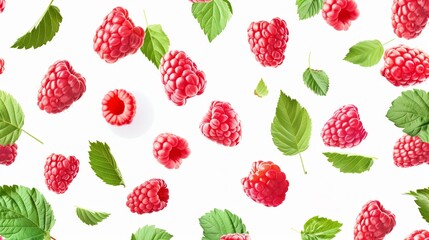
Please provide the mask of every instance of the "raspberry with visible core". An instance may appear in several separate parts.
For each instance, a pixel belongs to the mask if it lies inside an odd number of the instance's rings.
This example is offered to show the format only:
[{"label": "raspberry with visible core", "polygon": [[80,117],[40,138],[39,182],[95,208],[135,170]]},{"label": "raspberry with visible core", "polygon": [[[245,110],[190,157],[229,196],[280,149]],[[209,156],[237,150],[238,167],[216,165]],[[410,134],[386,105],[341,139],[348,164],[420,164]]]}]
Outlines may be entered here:
[{"label": "raspberry with visible core", "polygon": [[354,228],[354,240],[382,240],[386,235],[390,233],[396,224],[395,215],[388,210],[383,207],[379,201],[375,200],[370,201],[364,205],[356,220],[356,224]]},{"label": "raspberry with visible core", "polygon": [[366,139],[367,133],[365,129],[364,129],[356,106],[350,104],[342,107],[334,112],[333,116],[327,121],[322,130],[321,134],[323,141],[326,146],[345,148],[351,148],[360,144],[362,140]]},{"label": "raspberry with visible core", "polygon": [[[407,39],[411,39],[415,38],[420,35],[426,24],[428,20],[428,16],[425,11],[423,6],[419,4],[419,0],[394,0],[392,7],[392,15],[391,20],[394,32],[398,37]],[[424,2],[420,4],[425,4]]]},{"label": "raspberry with visible core", "polygon": [[256,60],[265,67],[276,67],[280,66],[283,62],[285,58],[284,54],[286,49],[289,38],[289,31],[286,23],[284,19],[278,18],[273,18],[270,22],[264,21],[252,22],[248,28],[248,41],[250,45],[250,49],[255,56]]},{"label": "raspberry with visible core", "polygon": [[380,71],[381,75],[387,79],[391,83],[395,86],[404,86],[402,87],[410,86],[424,82],[429,76],[429,55],[422,51],[416,48],[411,48],[402,44],[387,49],[384,54],[384,65]]},{"label": "raspberry with visible core", "polygon": [[93,39],[93,47],[100,57],[108,63],[113,63],[130,54],[134,54],[143,44],[145,33],[143,28],[134,25],[133,21],[129,18],[127,10],[121,7],[116,7],[105,17],[103,23],[99,26]]},{"label": "raspberry with visible core", "polygon": [[73,69],[69,62],[65,60],[61,60],[56,62],[50,66],[41,83],[41,86],[38,92],[38,105],[40,109],[45,111],[48,113],[59,113],[69,108],[75,101],[79,100],[86,90],[86,82],[84,77]]},{"label": "raspberry with visible core", "polygon": [[404,239],[405,240],[429,240],[429,231],[425,230],[417,230],[413,232],[410,235]]},{"label": "raspberry with visible core", "polygon": [[171,169],[175,169],[179,168],[181,164],[183,159],[187,158],[190,154],[190,150],[188,146],[188,142],[183,138],[179,136],[169,133],[162,133],[157,136],[154,141],[153,146],[153,153],[155,158],[162,164],[167,168]]},{"label": "raspberry with visible core", "polygon": [[49,190],[61,194],[67,191],[68,187],[74,179],[79,171],[79,160],[73,156],[67,158],[60,154],[56,154],[52,153],[47,159],[44,169],[45,182]]},{"label": "raspberry with visible core", "polygon": [[262,204],[268,207],[275,207],[281,204],[285,200],[286,194],[289,186],[289,182],[286,178],[286,174],[282,172],[279,166],[270,161],[257,161],[252,164],[252,169],[247,177],[242,178],[241,182],[245,193],[249,197],[254,201]]},{"label": "raspberry with visible core", "polygon": [[329,25],[340,31],[343,30],[345,31],[349,29],[352,21],[356,20],[359,16],[359,11],[357,8],[357,3],[353,0],[325,0],[322,10],[322,16]]},{"label": "raspberry with visible core", "polygon": [[0,13],[2,13],[3,12],[5,8],[6,2],[5,0],[0,0]]},{"label": "raspberry with visible core", "polygon": [[403,135],[400,139],[398,139],[394,146],[393,155],[394,164],[399,167],[407,167],[416,166],[425,163],[429,163],[429,143],[423,142],[421,140],[418,136]]},{"label": "raspberry with visible core", "polygon": [[13,145],[0,145],[0,164],[8,166],[12,164],[15,160],[17,155],[17,145],[15,144],[11,144]]},{"label": "raspberry with visible core", "polygon": [[127,201],[126,205],[130,208],[131,212],[139,214],[156,212],[160,211],[166,207],[169,199],[169,191],[166,184],[163,179],[151,179],[136,187],[127,197]]},{"label": "raspberry with visible core", "polygon": [[220,240],[251,240],[249,235],[247,234],[240,234],[237,233],[233,234],[227,234],[220,237]]},{"label": "raspberry with visible core", "polygon": [[102,101],[102,112],[103,116],[108,123],[112,125],[120,126],[131,123],[136,113],[136,101],[134,95],[127,91],[122,89],[114,89],[116,90],[109,91],[104,97]]}]

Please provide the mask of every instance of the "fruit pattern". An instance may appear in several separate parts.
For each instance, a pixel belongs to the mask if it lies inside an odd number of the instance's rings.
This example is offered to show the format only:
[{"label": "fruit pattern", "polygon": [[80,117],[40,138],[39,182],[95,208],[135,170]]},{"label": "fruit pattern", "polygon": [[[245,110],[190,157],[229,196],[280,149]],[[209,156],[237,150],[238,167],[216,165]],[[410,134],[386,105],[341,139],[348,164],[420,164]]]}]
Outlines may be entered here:
[{"label": "fruit pattern", "polygon": [[[136,54],[140,50],[158,69],[167,99],[178,108],[184,108],[188,101],[198,101],[198,96],[205,93],[208,77],[183,50],[169,50],[169,38],[160,25],[148,25],[146,30],[134,24],[126,8],[118,6],[106,15],[102,23],[96,30],[93,39],[93,50],[106,63],[113,64],[130,55]],[[54,214],[47,200],[38,189],[21,186],[4,186],[0,187],[0,239],[56,239],[49,234],[55,222]],[[392,163],[401,168],[415,167],[429,162],[429,117],[418,115],[429,106],[429,93],[422,90],[408,90],[392,102],[386,116],[396,126],[403,129],[404,134],[392,147]],[[429,79],[429,55],[419,49],[400,44],[387,49],[377,40],[364,40],[352,46],[343,60],[366,67],[374,66],[383,58],[384,64],[379,73],[395,87],[407,87],[417,85]],[[307,174],[301,154],[308,149],[313,123],[309,113],[299,102],[281,91],[271,129],[274,146],[286,156],[299,155],[304,172]],[[52,115],[60,114],[70,108],[85,94],[92,94],[87,88],[85,77],[75,71],[68,60],[58,60],[49,67],[41,82],[37,97],[37,105],[40,110]],[[275,162],[255,159],[248,175],[241,178],[243,194],[256,204],[275,208],[287,201],[290,180]],[[247,39],[250,51],[262,67],[277,68],[284,63],[290,35],[287,22],[283,18],[276,18],[251,22],[247,30]],[[236,147],[242,140],[242,119],[229,102],[214,99],[199,124],[200,132],[207,140],[226,148]],[[350,103],[337,109],[325,123],[320,134],[320,139],[326,147],[333,147],[341,150],[353,148],[364,142],[369,134],[365,129],[356,106]],[[0,89],[0,164],[6,166],[13,164],[19,152],[17,142],[22,132],[43,143],[24,129],[24,115],[19,104],[11,94]],[[351,0],[296,0],[297,10],[300,20],[313,17],[320,12],[324,21],[337,31],[347,31],[360,16],[358,2]],[[356,215],[353,239],[358,240],[382,240],[392,232],[397,223],[396,214],[386,209],[379,200],[369,200]],[[429,14],[429,0],[392,0],[391,22],[395,36],[408,40],[419,37],[426,26]],[[142,215],[158,212],[168,207],[168,203],[174,201],[166,181],[160,178],[152,178],[135,187],[128,195],[124,203],[131,213]],[[228,210],[220,210],[215,208],[201,217],[199,222],[203,230],[203,239],[216,240],[250,240],[252,230],[247,230],[243,220]],[[210,42],[220,35],[233,13],[233,3],[228,0],[189,0],[192,4],[192,13]],[[130,90],[115,89],[108,92],[101,101],[101,117],[114,128],[133,124],[138,106],[135,96]],[[64,194],[79,174],[80,161],[74,156],[67,157],[59,153],[52,153],[45,159],[44,176],[47,189],[57,194]],[[192,153],[186,138],[167,132],[159,134],[153,141],[153,157],[167,169],[177,169]],[[54,38],[62,20],[59,10],[51,1],[40,22],[30,31],[16,41],[12,48],[39,48],[48,43]],[[111,186],[126,185],[108,143],[90,142],[89,163],[95,175]],[[306,222],[300,234],[302,239],[332,239],[341,231],[342,223],[323,217],[315,216]],[[343,173],[360,173],[369,171],[375,158],[358,155],[332,152],[324,152],[330,162]],[[329,77],[324,71],[310,68],[310,54],[309,65],[303,75],[304,84],[317,95],[326,96],[329,89]],[[141,240],[172,239],[174,235],[149,224],[132,233],[132,239]],[[411,191],[407,194],[414,197],[423,218],[429,223],[429,188]],[[76,207],[76,214],[83,223],[95,226],[112,215]],[[429,231],[422,229],[417,229],[404,239],[429,239]],[[262,78],[253,93],[262,98],[269,94],[267,85]],[[30,230],[19,221],[31,221],[36,224]],[[0,74],[7,70],[4,59],[0,59]],[[0,14],[6,9],[6,0],[0,0]],[[206,15],[212,13],[212,19],[208,23]]]}]

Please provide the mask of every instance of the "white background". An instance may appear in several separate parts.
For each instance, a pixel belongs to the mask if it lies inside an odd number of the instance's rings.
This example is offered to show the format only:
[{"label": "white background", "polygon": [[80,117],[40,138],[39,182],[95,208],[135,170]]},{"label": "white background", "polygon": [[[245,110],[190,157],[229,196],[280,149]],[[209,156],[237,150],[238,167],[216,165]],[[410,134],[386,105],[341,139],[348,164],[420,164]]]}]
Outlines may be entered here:
[{"label": "white background", "polygon": [[[147,224],[168,230],[177,240],[200,239],[203,233],[197,219],[214,208],[228,209],[242,218],[254,240],[281,239],[300,239],[300,234],[291,229],[301,230],[306,220],[317,215],[340,221],[344,226],[335,239],[352,239],[355,220],[363,205],[370,200],[378,200],[396,215],[397,225],[385,239],[392,240],[403,239],[414,230],[428,228],[427,223],[422,219],[412,198],[402,194],[411,190],[428,187],[428,165],[401,170],[393,164],[392,153],[394,142],[403,135],[385,116],[390,104],[405,89],[395,87],[379,74],[382,62],[373,67],[365,68],[342,61],[350,46],[362,40],[377,39],[384,43],[395,37],[390,21],[392,1],[371,1],[357,0],[360,15],[347,32],[339,32],[327,25],[320,14],[309,20],[299,21],[294,1],[275,0],[257,1],[230,0],[235,13],[224,31],[210,44],[191,12],[191,3],[186,0],[163,1],[143,0],[114,1],[96,0],[55,1],[54,5],[60,8],[63,19],[59,32],[51,42],[41,48],[28,50],[11,49],[11,45],[33,25],[49,4],[50,0],[30,1],[7,1],[6,9],[0,16],[0,57],[5,58],[6,70],[0,77],[0,89],[11,93],[20,103],[26,115],[24,128],[44,141],[44,146],[23,134],[18,141],[18,155],[15,163],[7,167],[0,165],[0,184],[15,184],[39,188],[55,211],[56,222],[51,232],[57,240],[84,239],[130,239],[132,233]],[[207,87],[203,95],[190,99],[184,107],[175,106],[165,95],[159,71],[139,52],[111,64],[104,63],[93,50],[93,38],[96,30],[108,13],[116,6],[127,8],[135,24],[146,28],[143,12],[145,10],[150,24],[161,24],[171,41],[170,49],[184,50],[206,75]],[[271,139],[270,128],[280,90],[299,101],[308,111],[313,121],[311,146],[302,154],[309,175],[303,175],[298,156],[286,157],[277,150]],[[74,68],[86,78],[87,92],[67,110],[53,116],[37,108],[37,94],[42,78],[51,64],[60,59],[68,60]],[[275,17],[283,18],[287,22],[290,33],[285,62],[279,68],[264,68],[255,60],[247,42],[247,28],[252,21],[269,20]],[[275,208],[269,208],[254,202],[244,194],[240,181],[250,170],[252,163],[257,160],[274,161],[286,174],[291,186],[282,205]],[[321,129],[334,111],[345,104],[356,104],[368,136],[358,147],[346,150],[325,147],[320,136]],[[199,124],[213,99],[230,102],[242,120],[243,138],[238,146],[230,148],[211,142],[200,133]],[[170,190],[170,199],[167,207],[160,212],[143,215],[132,214],[125,204],[127,195],[137,186],[145,181],[155,177],[164,179]],[[130,127],[115,128],[108,125],[101,114],[101,100],[107,92],[117,88],[123,88],[135,94],[138,100],[136,119]],[[80,161],[80,171],[66,193],[59,195],[48,190],[43,175],[46,158],[51,153],[76,156]],[[94,174],[88,163],[89,142],[97,140],[108,143],[123,175],[126,188],[106,185]],[[157,162],[152,154],[152,141],[161,132],[171,132],[187,139],[192,153],[177,170],[169,170]],[[361,154],[378,157],[370,171],[359,175],[341,173],[330,164],[321,153],[327,151]],[[330,87],[327,97],[315,96],[303,83],[302,74],[307,66],[307,56],[311,52],[312,68],[325,70],[330,78]],[[111,216],[97,226],[91,227],[81,223],[75,214],[75,206],[100,211],[110,212]],[[413,40],[397,39],[386,47],[402,43],[428,51],[429,29]],[[267,97],[260,99],[252,94],[260,78],[264,79],[270,91]],[[416,87],[427,90],[427,82]]]}]

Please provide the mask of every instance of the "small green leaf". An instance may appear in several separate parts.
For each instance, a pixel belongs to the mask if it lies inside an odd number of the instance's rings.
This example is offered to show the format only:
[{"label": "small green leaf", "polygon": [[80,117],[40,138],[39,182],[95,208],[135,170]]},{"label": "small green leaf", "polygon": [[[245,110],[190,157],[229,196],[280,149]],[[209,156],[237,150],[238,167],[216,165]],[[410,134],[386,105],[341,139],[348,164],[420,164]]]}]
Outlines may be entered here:
[{"label": "small green leaf", "polygon": [[324,2],[323,0],[296,0],[296,4],[298,8],[297,11],[299,15],[299,19],[302,20],[310,18],[318,14],[322,9]]},{"label": "small green leaf", "polygon": [[80,220],[84,223],[88,225],[96,225],[105,219],[110,216],[110,213],[100,212],[96,212],[89,210],[77,207],[76,209],[76,213]]},{"label": "small green leaf", "polygon": [[330,240],[334,238],[336,234],[340,232],[341,231],[342,223],[325,218],[316,216],[307,221],[304,226],[304,230],[301,233],[302,240]]},{"label": "small green leaf", "polygon": [[304,83],[306,84],[308,88],[312,90],[315,94],[323,96],[327,96],[326,95],[329,89],[329,79],[326,73],[322,70],[314,70],[310,68],[307,68],[304,73],[303,76]]},{"label": "small green leaf", "polygon": [[384,48],[382,44],[379,40],[367,40],[358,43],[351,47],[348,52],[344,59],[345,60],[352,63],[357,64],[364,67],[368,67],[376,65],[382,57],[384,52]]},{"label": "small green leaf", "polygon": [[156,228],[155,226],[151,225],[146,225],[138,230],[136,233],[132,234],[131,240],[169,240],[174,236],[162,229]]},{"label": "small green leaf", "polygon": [[110,149],[107,143],[103,143],[98,141],[96,142],[90,142],[90,148],[89,155],[90,163],[91,167],[97,176],[103,181],[107,184],[115,186],[121,185],[125,186],[120,170],[117,166],[116,161],[110,151]]},{"label": "small green leaf", "polygon": [[326,153],[322,153],[328,158],[328,161],[332,163],[334,167],[338,168],[341,172],[346,173],[361,173],[367,171],[369,171],[373,163],[374,158],[357,155],[344,154],[329,152],[324,152]]},{"label": "small green leaf", "polygon": [[50,231],[55,223],[54,213],[53,212],[50,205],[42,194],[36,188],[30,189],[23,186],[5,186],[0,187],[0,235],[4,237],[8,240],[15,240],[32,239],[37,240],[50,239]]},{"label": "small green leaf", "polygon": [[419,211],[424,220],[428,223],[429,223],[429,188],[424,188],[426,189],[419,189],[415,191],[416,192],[411,191],[408,193],[407,194],[415,197],[415,202],[419,208]]},{"label": "small green leaf", "polygon": [[202,240],[219,240],[222,235],[233,233],[248,233],[244,224],[240,218],[234,214],[227,210],[214,209],[201,217],[199,219],[200,226],[203,228],[203,236]]},{"label": "small green leaf", "polygon": [[419,136],[421,140],[425,142],[429,142],[429,93],[422,90],[415,89],[411,90],[403,91],[401,95],[393,101],[386,115],[386,117],[398,127],[403,128],[403,132],[409,135],[414,136]]},{"label": "small green leaf", "polygon": [[201,28],[208,37],[209,42],[212,42],[225,28],[228,22],[232,15],[232,7],[231,3],[227,0],[212,0],[211,2],[205,3],[192,3],[192,13],[194,17],[199,23]]},{"label": "small green leaf", "polygon": [[16,48],[20,49],[24,48],[26,49],[33,48],[37,48],[41,46],[46,44],[47,42],[51,41],[58,31],[61,23],[62,19],[59,8],[53,5],[49,5],[49,6],[43,15],[35,25],[33,26],[31,30],[21,37],[13,44],[12,48]]},{"label": "small green leaf", "polygon": [[162,29],[161,25],[157,24],[155,25],[150,25],[146,28],[144,40],[143,44],[140,50],[141,50],[144,55],[159,69],[160,62],[162,58],[168,51],[170,44],[169,38]]},{"label": "small green leaf", "polygon": [[24,114],[19,104],[14,97],[4,91],[0,90],[0,145],[8,145],[13,144],[17,141],[20,136],[22,132],[22,128],[24,124]]},{"label": "small green leaf", "polygon": [[262,80],[264,79],[261,79],[258,84],[255,90],[254,89],[254,94],[257,96],[262,98],[263,97],[267,96],[269,92],[267,87],[264,81]]}]

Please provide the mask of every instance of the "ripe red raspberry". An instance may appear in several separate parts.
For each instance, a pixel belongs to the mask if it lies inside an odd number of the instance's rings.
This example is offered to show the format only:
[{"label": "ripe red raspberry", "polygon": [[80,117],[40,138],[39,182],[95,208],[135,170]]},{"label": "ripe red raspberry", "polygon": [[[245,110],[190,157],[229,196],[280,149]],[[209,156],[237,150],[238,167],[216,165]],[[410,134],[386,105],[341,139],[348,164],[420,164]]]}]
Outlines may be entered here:
[{"label": "ripe red raspberry", "polygon": [[136,101],[134,96],[129,92],[125,90],[121,89],[114,89],[116,90],[109,91],[104,97],[102,101],[102,112],[103,116],[108,123],[112,125],[122,126],[122,125],[131,123],[136,113]]},{"label": "ripe red raspberry", "polygon": [[153,146],[153,153],[156,159],[167,168],[171,169],[175,168],[176,169],[180,167],[182,160],[188,157],[190,153],[190,150],[188,146],[188,142],[183,138],[179,136],[169,133],[162,133],[157,136],[154,141]]},{"label": "ripe red raspberry", "polygon": [[200,124],[200,129],[204,136],[205,136],[211,140],[216,142],[225,146],[235,146],[240,142],[241,138],[241,122],[235,110],[231,107],[230,103],[218,101],[213,101],[207,113]]},{"label": "ripe red raspberry", "polygon": [[353,0],[325,0],[322,10],[322,16],[329,25],[333,27],[337,30],[344,30],[344,31],[348,30],[350,26],[352,21],[356,20],[359,16],[359,11],[357,8],[357,3]]},{"label": "ripe red raspberry", "polygon": [[72,104],[74,102],[80,99],[83,94],[86,90],[86,82],[84,77],[83,77],[73,69],[69,62],[65,60],[61,60],[56,62],[49,67],[48,71],[41,82],[41,86],[38,92],[38,105],[41,110],[44,110],[48,113],[59,113],[69,108]]},{"label": "ripe red raspberry", "polygon": [[383,76],[391,83],[395,86],[411,86],[425,81],[429,76],[429,55],[420,50],[415,48],[411,48],[402,44],[388,49],[384,52],[384,65],[380,71],[382,76]]},{"label": "ripe red raspberry", "polygon": [[131,19],[129,18],[127,10],[121,7],[116,7],[105,17],[101,26],[99,26],[93,39],[94,44],[93,47],[100,57],[108,63],[114,63],[119,59],[131,54],[133,54],[142,46],[145,33],[142,27],[136,27]]},{"label": "ripe red raspberry", "polygon": [[250,49],[255,56],[256,60],[263,66],[277,67],[282,64],[285,58],[284,54],[286,49],[289,38],[289,31],[286,23],[283,19],[277,18],[273,18],[270,23],[266,21],[252,22],[248,28],[248,41],[250,45]]},{"label": "ripe red raspberry", "polygon": [[169,191],[165,182],[161,179],[151,179],[136,187],[128,196],[126,205],[130,208],[131,212],[139,214],[156,212],[160,211],[166,207],[169,199]]},{"label": "ripe red raspberry", "polygon": [[2,13],[3,12],[5,8],[6,2],[5,0],[0,0],[0,13]]},{"label": "ripe red raspberry", "polygon": [[17,155],[17,145],[15,144],[11,144],[13,145],[0,145],[0,164],[8,166],[14,162]]},{"label": "ripe red raspberry", "polygon": [[415,38],[420,35],[422,31],[426,25],[428,17],[423,7],[417,3],[421,0],[394,0],[392,7],[392,15],[391,19],[394,32],[398,37],[407,39],[411,39]]},{"label": "ripe red raspberry", "polygon": [[197,95],[201,95],[205,91],[206,83],[204,72],[197,69],[197,65],[182,51],[173,50],[164,55],[160,63],[160,70],[165,91],[169,99],[174,103],[179,106],[186,104],[186,100]]},{"label": "ripe red raspberry", "polygon": [[60,154],[54,154],[54,153],[47,157],[45,167],[44,177],[45,175],[45,182],[49,190],[53,191],[59,194],[61,194],[67,191],[68,187],[76,176],[79,171],[79,160],[73,156],[67,158]]},{"label": "ripe red raspberry", "polygon": [[406,240],[429,240],[429,231],[425,230],[417,230],[413,232],[409,235],[409,236],[404,239]]},{"label": "ripe red raspberry", "polygon": [[416,166],[425,163],[429,163],[429,143],[423,142],[421,140],[418,136],[403,135],[400,139],[398,139],[394,146],[393,155],[394,164],[399,167],[407,167]]},{"label": "ripe red raspberry", "polygon": [[264,205],[268,207],[275,207],[281,204],[285,199],[286,195],[285,195],[288,190],[289,183],[284,172],[282,172],[279,166],[270,161],[257,161],[252,164],[252,169],[247,177],[242,178],[241,182],[246,195],[256,202]]},{"label": "ripe red raspberry", "polygon": [[351,148],[360,144],[362,140],[366,139],[367,133],[365,129],[364,129],[356,106],[350,104],[342,107],[335,111],[332,117],[327,121],[322,130],[321,134],[323,141],[326,146],[345,148]]},{"label": "ripe red raspberry", "polygon": [[379,201],[375,200],[370,201],[364,205],[356,220],[356,224],[354,228],[354,240],[382,240],[387,234],[391,232],[394,227],[396,223],[394,214],[387,210],[381,205]]},{"label": "ripe red raspberry", "polygon": [[220,240],[251,240],[249,235],[247,234],[228,234],[221,236]]},{"label": "ripe red raspberry", "polygon": [[422,7],[423,7],[424,11],[428,17],[429,19],[429,0],[417,0],[418,4]]},{"label": "ripe red raspberry", "polygon": [[4,59],[0,58],[0,74],[2,74],[3,73],[5,69],[4,64],[5,64]]}]

